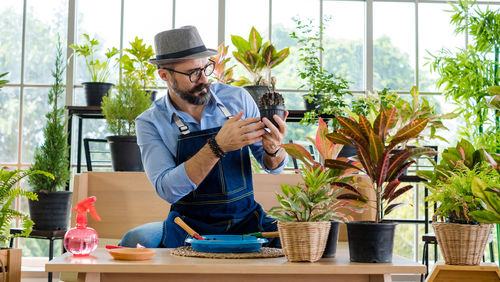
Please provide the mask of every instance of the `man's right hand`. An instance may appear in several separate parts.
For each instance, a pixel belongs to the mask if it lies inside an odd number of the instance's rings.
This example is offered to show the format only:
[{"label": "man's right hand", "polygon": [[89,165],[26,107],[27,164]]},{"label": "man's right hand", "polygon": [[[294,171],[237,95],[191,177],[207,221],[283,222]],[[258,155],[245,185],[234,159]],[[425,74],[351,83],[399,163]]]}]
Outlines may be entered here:
[{"label": "man's right hand", "polygon": [[233,151],[262,140],[262,136],[266,133],[264,129],[265,125],[261,122],[259,117],[249,118],[241,120],[244,111],[240,111],[239,113],[228,120],[226,122],[222,127],[216,136],[215,139],[220,148],[225,152]]}]

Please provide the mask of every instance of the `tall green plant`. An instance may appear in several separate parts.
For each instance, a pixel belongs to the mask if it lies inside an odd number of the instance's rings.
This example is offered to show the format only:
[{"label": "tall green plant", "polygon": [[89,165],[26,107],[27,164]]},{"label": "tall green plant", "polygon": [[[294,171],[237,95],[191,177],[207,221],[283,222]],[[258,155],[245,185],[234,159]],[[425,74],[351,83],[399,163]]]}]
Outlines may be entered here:
[{"label": "tall green plant", "polygon": [[[32,200],[38,200],[37,195],[32,192],[29,192],[15,185],[22,179],[27,176],[40,175],[49,178],[55,178],[52,174],[43,171],[33,170],[17,170],[9,171],[5,168],[0,168],[0,242],[0,246],[6,247],[11,238],[23,236],[26,237],[30,235],[34,223],[29,219],[28,215],[13,209],[11,207],[16,197],[25,197]],[[10,234],[11,222],[16,218],[20,218],[22,224],[23,230],[20,234]]]},{"label": "tall green plant", "polygon": [[456,33],[466,33],[470,34],[472,44],[454,54],[446,49],[435,55],[431,55],[431,69],[439,73],[440,77],[437,82],[438,87],[444,86],[444,94],[455,101],[462,108],[466,126],[460,133],[465,136],[476,144],[492,150],[500,150],[500,116],[493,121],[488,118],[491,113],[488,106],[489,94],[487,90],[489,86],[499,85],[500,75],[499,67],[500,59],[500,10],[490,10],[488,6],[485,11],[481,11],[474,0],[460,0],[455,4],[451,4],[453,14],[450,22],[456,26]]},{"label": "tall green plant", "polygon": [[154,56],[154,52],[152,46],[143,43],[143,39],[139,39],[138,37],[135,37],[134,41],[129,42],[130,47],[124,49],[125,53],[119,60],[125,76],[133,77],[139,81],[142,86],[143,90],[156,86],[156,80],[154,75],[157,69],[155,65],[148,63],[149,59]]},{"label": "tall green plant", "polygon": [[112,49],[108,49],[105,55],[106,59],[104,61],[100,61],[96,56],[97,49],[99,45],[99,43],[97,39],[92,38],[92,40],[88,34],[83,34],[84,42],[80,45],[70,45],[77,55],[82,56],[85,60],[86,66],[89,73],[91,82],[105,82],[110,77],[111,73],[110,71],[113,66],[111,62],[112,57],[119,53],[118,49],[114,47]]},{"label": "tall green plant", "polygon": [[115,135],[136,135],[135,119],[151,105],[151,101],[139,82],[129,77],[125,77],[117,87],[117,93],[113,95],[103,97],[102,107],[102,111],[107,123],[108,129]]},{"label": "tall green plant", "polygon": [[[383,109],[372,124],[365,116],[359,115],[358,119],[350,118],[336,117],[341,127],[326,136],[334,143],[355,146],[357,154],[357,159],[361,162],[361,167],[355,166],[348,161],[331,159],[325,161],[325,166],[335,169],[354,169],[367,175],[370,180],[370,185],[375,193],[375,203],[371,207],[376,210],[375,222],[380,223],[384,216],[405,203],[399,202],[392,202],[403,194],[413,188],[412,184],[398,188],[401,183],[398,178],[415,162],[412,158],[424,154],[434,154],[433,149],[421,148],[416,149],[406,148],[394,154],[393,149],[408,140],[416,138],[425,128],[428,123],[428,119],[419,119],[411,122],[397,131],[394,135],[390,137],[389,132],[396,124],[396,108],[387,110]],[[358,191],[356,185],[340,184],[352,191]]]},{"label": "tall green plant", "polygon": [[251,84],[260,86],[263,78],[270,82],[270,75],[271,69],[275,67],[284,61],[290,53],[289,48],[285,48],[279,51],[275,47],[270,41],[264,42],[259,32],[253,26],[249,35],[248,41],[237,35],[231,35],[232,44],[238,49],[232,53],[234,57],[251,75],[251,79],[245,78],[241,78],[235,85],[241,86]]},{"label": "tall green plant", "polygon": [[65,87],[63,79],[65,70],[65,64],[62,50],[61,41],[59,41],[57,46],[56,53],[55,68],[52,72],[52,76],[54,81],[48,94],[49,102],[51,109],[46,115],[46,124],[43,130],[44,142],[35,152],[34,157],[34,162],[31,168],[32,172],[40,170],[51,172],[54,176],[52,179],[40,174],[31,174],[28,179],[30,185],[33,191],[40,192],[38,191],[52,192],[64,190],[70,178],[70,173],[68,161],[69,146],[67,144],[66,124],[67,120],[64,114],[64,105],[57,105],[62,99],[65,92]]},{"label": "tall green plant", "polygon": [[291,38],[295,39],[299,47],[298,51],[301,64],[297,69],[299,77],[306,82],[298,88],[305,88],[309,91],[303,98],[308,102],[319,106],[315,109],[304,114],[304,118],[301,120],[301,124],[311,125],[316,123],[318,116],[322,114],[329,114],[345,116],[345,108],[348,108],[348,101],[352,99],[352,95],[349,91],[349,82],[340,76],[338,76],[324,69],[320,60],[320,53],[324,51],[321,45],[324,29],[323,25],[315,26],[311,19],[304,21],[295,18],[296,30],[290,34]]}]

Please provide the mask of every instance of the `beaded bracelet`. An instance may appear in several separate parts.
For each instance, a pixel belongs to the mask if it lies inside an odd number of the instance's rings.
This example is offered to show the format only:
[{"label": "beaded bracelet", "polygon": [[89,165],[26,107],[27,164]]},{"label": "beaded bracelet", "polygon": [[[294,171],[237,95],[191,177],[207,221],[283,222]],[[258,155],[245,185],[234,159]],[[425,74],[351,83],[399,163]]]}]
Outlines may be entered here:
[{"label": "beaded bracelet", "polygon": [[271,157],[275,157],[284,149],[281,147],[273,153],[266,152],[268,151],[264,149],[265,153]]},{"label": "beaded bracelet", "polygon": [[225,152],[223,151],[222,150],[217,143],[214,136],[210,138],[209,138],[207,142],[209,145],[212,151],[217,157],[222,158],[225,156]]}]

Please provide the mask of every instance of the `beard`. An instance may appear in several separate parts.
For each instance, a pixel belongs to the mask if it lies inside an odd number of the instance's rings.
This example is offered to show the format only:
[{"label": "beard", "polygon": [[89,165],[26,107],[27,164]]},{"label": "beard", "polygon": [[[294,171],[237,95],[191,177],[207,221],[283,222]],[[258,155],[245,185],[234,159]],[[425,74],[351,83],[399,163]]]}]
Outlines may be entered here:
[{"label": "beard", "polygon": [[[178,85],[177,81],[174,78],[171,87],[173,92],[179,97],[190,104],[195,105],[207,105],[210,100],[211,96],[210,87],[211,83],[203,83],[196,85],[190,89],[186,90],[181,90]],[[198,91],[199,95],[195,95]]]}]

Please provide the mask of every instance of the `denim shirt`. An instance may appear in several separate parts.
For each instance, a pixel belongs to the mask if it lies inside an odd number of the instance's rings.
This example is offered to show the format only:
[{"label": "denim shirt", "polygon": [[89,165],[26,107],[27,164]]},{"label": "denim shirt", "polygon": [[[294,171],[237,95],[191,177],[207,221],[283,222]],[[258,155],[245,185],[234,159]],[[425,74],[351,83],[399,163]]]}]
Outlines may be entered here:
[{"label": "denim shirt", "polygon": [[[181,134],[173,119],[173,113],[177,114],[192,132],[223,126],[227,119],[217,105],[222,103],[232,115],[238,114],[240,110],[244,111],[242,119],[260,116],[258,108],[250,95],[243,88],[217,83],[210,86],[212,97],[203,110],[201,119],[199,123],[190,115],[182,111],[175,109],[167,95],[155,101],[150,108],[141,114],[136,120],[137,142],[141,150],[142,160],[147,175],[158,195],[169,203],[174,203],[197,188],[187,175],[184,163],[176,166],[175,159],[177,148],[177,139]],[[280,174],[288,160],[288,155],[276,169],[270,170],[263,165],[263,159],[264,153],[261,141],[249,146],[253,155],[267,173]]]}]

